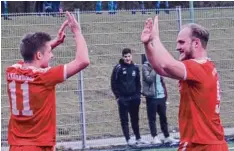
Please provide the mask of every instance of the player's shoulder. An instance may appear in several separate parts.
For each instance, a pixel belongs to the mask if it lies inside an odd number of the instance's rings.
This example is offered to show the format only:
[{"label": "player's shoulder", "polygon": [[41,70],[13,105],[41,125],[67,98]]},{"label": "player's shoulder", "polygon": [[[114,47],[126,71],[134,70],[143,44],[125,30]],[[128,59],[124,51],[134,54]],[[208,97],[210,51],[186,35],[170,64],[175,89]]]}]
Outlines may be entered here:
[{"label": "player's shoulder", "polygon": [[183,61],[182,62],[188,66],[210,66],[214,67],[214,63],[212,62],[210,58],[205,58],[201,59],[190,59]]},{"label": "player's shoulder", "polygon": [[29,68],[31,67],[28,68],[31,69],[33,73],[44,74],[42,73],[47,73],[51,68],[52,67],[43,68],[39,68],[33,67]]},{"label": "player's shoulder", "polygon": [[23,64],[19,62],[17,63],[12,65],[6,68],[6,72],[11,72],[13,71],[17,73],[18,72],[33,74],[42,74],[48,72],[51,68],[52,67],[43,68],[39,68],[32,66],[26,66],[28,67],[23,66]]},{"label": "player's shoulder", "polygon": [[22,66],[22,64],[18,63],[16,63],[12,65],[7,67],[7,69],[10,68],[21,68]]},{"label": "player's shoulder", "polygon": [[204,65],[209,64],[207,65],[212,64],[214,63],[212,62],[211,58],[205,57],[207,58],[197,59],[190,59],[190,61],[196,63],[197,64]]},{"label": "player's shoulder", "polygon": [[208,58],[204,58],[202,59],[190,59],[182,61],[182,62],[187,63],[199,64],[203,64],[207,63],[207,61],[211,60]]},{"label": "player's shoulder", "polygon": [[10,66],[9,65],[6,69],[6,72],[9,72],[14,71],[18,69],[22,68],[22,64],[21,63],[18,63],[14,64]]}]

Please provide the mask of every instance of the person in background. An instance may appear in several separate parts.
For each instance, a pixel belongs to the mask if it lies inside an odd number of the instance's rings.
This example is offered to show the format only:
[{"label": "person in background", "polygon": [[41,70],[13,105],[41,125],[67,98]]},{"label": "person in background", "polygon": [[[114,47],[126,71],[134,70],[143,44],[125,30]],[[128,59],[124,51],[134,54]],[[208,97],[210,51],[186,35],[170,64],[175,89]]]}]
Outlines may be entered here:
[{"label": "person in background", "polygon": [[118,5],[117,1],[113,1],[114,5],[114,15],[117,11]]},{"label": "person in background", "polygon": [[140,9],[142,10],[142,14],[146,14],[145,9],[144,1],[140,1],[139,4],[140,2]]},{"label": "person in background", "polygon": [[60,7],[60,1],[52,1],[52,12],[59,12],[60,10],[59,11]]},{"label": "person in background", "polygon": [[117,1],[108,1],[108,13],[111,14],[115,14],[117,9]]},{"label": "person in background", "polygon": [[96,4],[96,14],[102,14],[102,1],[97,1]]},{"label": "person in background", "polygon": [[[125,47],[122,51],[122,57],[119,61],[119,64],[116,65],[113,70],[111,77],[111,88],[113,93],[114,93],[118,106],[119,113],[122,130],[128,145],[132,146],[133,145],[144,144],[148,143],[141,139],[139,128],[139,110],[141,99],[140,100],[141,95],[141,91],[140,72],[139,67],[135,64],[133,63],[132,58],[132,54],[131,49]],[[130,140],[129,129],[129,123],[128,114],[130,114],[131,124],[133,131],[135,135],[136,141],[131,139]]]},{"label": "person in background", "polygon": [[11,20],[13,19],[9,18],[8,13],[8,2],[6,1],[1,1],[1,12],[3,15],[4,20]]},{"label": "person in background", "polygon": [[178,143],[179,141],[169,136],[168,127],[166,112],[167,91],[165,83],[163,77],[156,73],[144,55],[145,61],[142,67],[142,71],[143,81],[142,80],[143,86],[143,94],[146,98],[147,111],[149,126],[152,138],[151,144],[160,144],[163,142],[158,138],[157,134],[156,121],[156,115],[158,112],[160,123],[161,129],[164,135],[164,143]]},{"label": "person in background", "polygon": [[36,12],[39,14],[37,15],[41,15],[42,12],[43,14],[44,2],[45,1],[37,1],[35,2],[35,6]]},{"label": "person in background", "polygon": [[[45,1],[44,4],[44,8],[46,13],[51,13],[53,12],[52,3],[52,1]],[[50,14],[46,14],[48,15]],[[53,13],[52,15],[54,15]]]},{"label": "person in background", "polygon": [[[162,1],[156,1],[155,6],[156,10],[156,14],[159,14],[159,11],[162,3],[160,2]],[[162,2],[164,3],[165,7],[164,6],[165,10],[164,10],[166,14],[169,14],[169,9],[168,11],[169,7],[169,2],[167,1]]]}]

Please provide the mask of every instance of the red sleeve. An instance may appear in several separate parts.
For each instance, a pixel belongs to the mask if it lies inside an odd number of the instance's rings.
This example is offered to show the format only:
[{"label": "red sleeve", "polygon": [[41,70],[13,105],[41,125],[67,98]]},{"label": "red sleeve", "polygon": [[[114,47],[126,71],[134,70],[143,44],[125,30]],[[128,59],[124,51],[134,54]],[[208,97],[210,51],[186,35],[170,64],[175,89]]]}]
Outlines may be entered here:
[{"label": "red sleeve", "polygon": [[190,80],[200,82],[204,81],[205,78],[207,74],[206,74],[204,69],[202,68],[202,64],[199,63],[194,60],[185,60],[187,61],[183,61],[183,62],[185,66],[185,75],[184,80]]},{"label": "red sleeve", "polygon": [[49,69],[48,70],[47,72],[43,73],[43,76],[42,74],[41,78],[47,86],[53,86],[64,81],[65,79],[66,81],[66,65],[61,65],[59,66],[53,67]]}]

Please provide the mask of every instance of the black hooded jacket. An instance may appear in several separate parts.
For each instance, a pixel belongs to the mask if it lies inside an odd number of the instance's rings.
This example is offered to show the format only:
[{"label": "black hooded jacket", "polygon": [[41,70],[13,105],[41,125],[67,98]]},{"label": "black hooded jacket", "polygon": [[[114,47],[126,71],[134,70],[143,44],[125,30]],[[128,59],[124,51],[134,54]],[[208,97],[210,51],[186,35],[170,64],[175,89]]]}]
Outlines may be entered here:
[{"label": "black hooded jacket", "polygon": [[111,77],[111,85],[112,91],[114,94],[116,98],[121,98],[119,97],[135,99],[140,98],[141,90],[140,74],[139,67],[132,62],[133,63],[129,64],[124,63],[123,59],[120,59],[118,64],[114,67]]}]

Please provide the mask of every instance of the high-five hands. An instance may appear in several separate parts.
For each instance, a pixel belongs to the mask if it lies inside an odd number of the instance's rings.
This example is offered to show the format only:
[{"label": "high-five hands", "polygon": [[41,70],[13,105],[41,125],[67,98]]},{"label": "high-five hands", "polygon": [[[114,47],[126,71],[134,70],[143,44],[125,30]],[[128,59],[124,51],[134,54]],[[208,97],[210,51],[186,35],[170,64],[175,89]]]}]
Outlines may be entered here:
[{"label": "high-five hands", "polygon": [[51,45],[52,49],[56,47],[62,43],[63,43],[66,36],[65,33],[65,29],[68,25],[70,28],[72,33],[77,34],[75,33],[80,33],[80,28],[78,23],[74,16],[74,14],[73,16],[70,12],[66,11],[66,14],[67,18],[61,26],[58,32],[57,36],[53,41],[52,39]]},{"label": "high-five hands", "polygon": [[64,22],[61,26],[57,34],[57,36],[53,41],[52,39],[51,45],[52,49],[56,47],[62,43],[63,43],[66,36],[64,31],[65,29],[68,25],[68,20],[64,21]]},{"label": "high-five hands", "polygon": [[154,21],[154,23],[152,19],[153,18],[148,18],[145,22],[143,32],[142,30],[141,40],[142,42],[147,44],[148,43],[154,39],[158,39],[157,38],[159,39],[159,35],[158,20],[158,16],[155,16]]},{"label": "high-five hands", "polygon": [[66,11],[66,15],[68,20],[68,25],[70,28],[72,33],[77,34],[75,33],[80,33],[81,29],[80,31],[80,27],[78,23],[73,14],[69,13],[71,12]]},{"label": "high-five hands", "polygon": [[68,20],[66,20],[61,26],[58,32],[57,37],[57,41],[59,44],[63,43],[66,36],[64,31],[68,24]]}]

